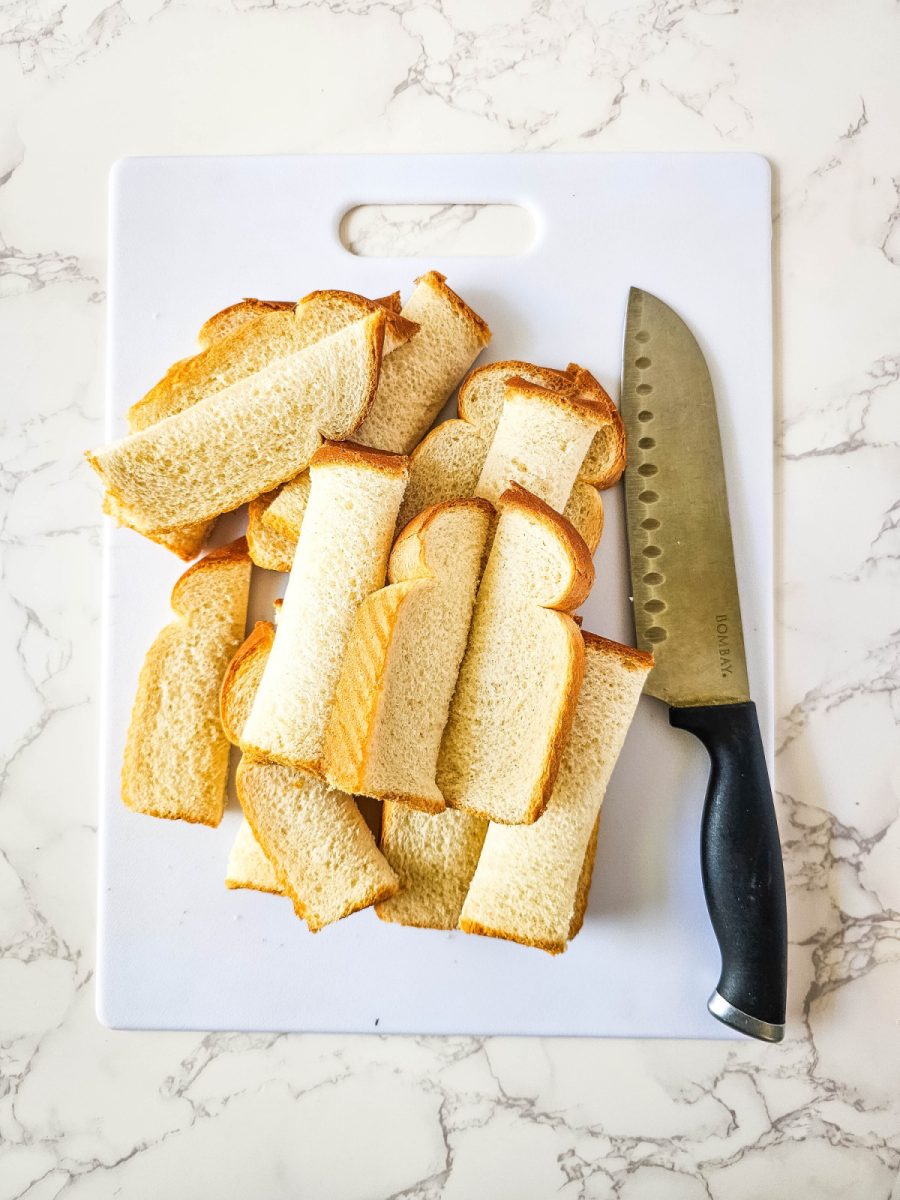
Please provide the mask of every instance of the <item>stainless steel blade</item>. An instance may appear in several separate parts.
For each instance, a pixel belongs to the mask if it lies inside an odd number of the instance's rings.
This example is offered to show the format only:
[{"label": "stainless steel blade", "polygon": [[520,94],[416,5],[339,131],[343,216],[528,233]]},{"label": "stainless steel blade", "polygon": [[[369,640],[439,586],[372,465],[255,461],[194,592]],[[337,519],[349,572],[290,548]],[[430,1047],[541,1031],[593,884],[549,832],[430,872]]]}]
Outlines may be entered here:
[{"label": "stainless steel blade", "polygon": [[679,316],[658,298],[637,288],[630,289],[624,341],[621,411],[628,435],[628,466],[624,478],[636,632],[639,647],[653,652],[656,662],[645,691],[676,706],[741,702],[750,699],[725,481],[715,400],[707,365],[694,337]]}]

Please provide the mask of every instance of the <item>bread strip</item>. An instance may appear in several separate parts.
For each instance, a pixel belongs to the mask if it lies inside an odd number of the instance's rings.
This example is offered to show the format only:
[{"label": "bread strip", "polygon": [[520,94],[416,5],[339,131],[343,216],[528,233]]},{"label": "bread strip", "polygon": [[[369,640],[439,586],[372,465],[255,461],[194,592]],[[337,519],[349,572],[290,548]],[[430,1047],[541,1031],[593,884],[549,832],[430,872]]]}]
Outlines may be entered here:
[{"label": "bread strip", "polygon": [[272,651],[244,730],[243,747],[256,756],[322,774],[325,734],[338,677],[359,604],[370,593],[383,585],[393,529],[407,476],[407,458],[347,444],[323,446],[311,463],[311,493]]},{"label": "bread strip", "polygon": [[390,556],[389,585],[367,597],[360,605],[339,678],[325,741],[325,771],[330,783],[346,791],[404,803],[427,812],[439,812],[446,806],[435,779],[440,743],[466,642],[493,509],[485,500],[454,501],[426,510],[400,535]]},{"label": "bread strip", "polygon": [[569,741],[564,753],[553,794],[544,814],[533,825],[516,827],[490,825],[459,922],[464,931],[509,939],[559,954],[580,925],[589,885],[586,865],[603,798],[653,660],[648,654],[584,632],[585,654],[584,681]]},{"label": "bread strip", "polygon": [[227,862],[225,882],[228,889],[247,889],[281,895],[284,894],[275,871],[256,839],[248,822],[245,817],[241,822]]},{"label": "bread strip", "polygon": [[396,895],[375,905],[376,913],[384,921],[423,928],[456,929],[470,882],[475,871],[488,824],[484,819],[465,812],[449,810],[432,815],[415,810],[404,804],[385,803],[381,837],[381,851],[398,877],[399,889]]},{"label": "bread strip", "polygon": [[[221,726],[229,741],[237,746],[267,660],[274,637],[274,626],[271,622],[259,621],[229,663],[222,682],[219,699]],[[245,817],[240,825],[228,859],[225,882],[228,888],[243,888],[280,894],[284,894],[274,869],[261,849]]]},{"label": "bread strip", "polygon": [[469,638],[439,756],[437,781],[447,805],[504,823],[531,823],[539,817],[549,798],[579,692],[583,665],[583,641],[570,614],[586,597],[595,576],[587,546],[567,521],[519,485],[513,485],[498,501],[499,519],[489,559],[479,588]]},{"label": "bread strip", "polygon": [[238,507],[297,473],[307,465],[323,437],[343,437],[359,424],[374,396],[380,366],[385,317],[380,311],[291,356],[279,359],[257,373],[197,402],[190,408],[87,457],[112,494],[128,511],[129,519],[143,531],[203,520]]},{"label": "bread strip", "polygon": [[361,444],[398,453],[409,453],[423,437],[447,400],[492,336],[487,323],[446,285],[445,277],[436,271],[430,271],[416,280],[416,286],[402,312],[403,317],[418,324],[418,334],[408,345],[402,347],[385,362],[379,389],[371,409],[357,432],[357,439]]},{"label": "bread strip", "polygon": [[[472,371],[459,389],[459,419],[446,421],[431,432],[413,452],[410,462],[410,481],[399,518],[404,525],[426,507],[446,499],[474,495],[500,425],[508,381],[516,377],[547,392],[570,398],[574,397],[595,410],[598,423],[595,434],[572,488],[566,512],[593,552],[602,533],[602,505],[596,491],[616,483],[624,466],[624,428],[612,401],[590,373],[573,364],[564,372],[514,360],[490,364]],[[507,432],[496,440],[497,455],[512,462],[514,456],[507,453]],[[520,471],[512,471],[509,478],[519,482]]]},{"label": "bread strip", "polygon": [[172,591],[172,607],[178,617],[161,631],[148,652],[141,671],[126,744],[121,783],[123,801],[131,810],[161,817],[217,826],[224,810],[229,748],[218,721],[218,693],[228,663],[243,638],[251,569],[245,541],[241,539],[204,557],[182,574]]},{"label": "bread strip", "polygon": [[271,499],[260,512],[260,524],[263,530],[279,537],[285,546],[290,545],[293,551],[296,547],[308,503],[311,483],[308,469],[286,483],[272,495]]},{"label": "bread strip", "polygon": [[304,772],[270,762],[257,762],[245,756],[238,767],[236,782],[239,800],[253,834],[274,868],[280,888],[292,899],[296,914],[305,920],[312,932],[394,894],[399,886],[396,876],[378,850],[371,832],[351,797],[329,788],[324,782]]},{"label": "bread strip", "polygon": [[[267,570],[287,572],[291,569],[297,539],[284,536],[268,526],[264,520],[265,513],[279,492],[277,488],[250,501],[247,511],[247,538],[251,558],[255,565]],[[309,475],[308,471],[304,471],[299,478],[308,480]]]}]

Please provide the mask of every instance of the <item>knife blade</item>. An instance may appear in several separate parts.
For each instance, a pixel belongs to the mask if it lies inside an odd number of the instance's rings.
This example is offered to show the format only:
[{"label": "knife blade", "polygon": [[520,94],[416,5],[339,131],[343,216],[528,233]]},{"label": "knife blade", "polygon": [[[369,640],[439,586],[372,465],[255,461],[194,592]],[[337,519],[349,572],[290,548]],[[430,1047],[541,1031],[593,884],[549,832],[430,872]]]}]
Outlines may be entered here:
[{"label": "knife blade", "polygon": [[786,996],[787,923],[781,846],[755,706],[750,697],[724,469],[714,391],[703,352],[686,324],[668,305],[643,289],[631,288],[626,315],[620,409],[628,439],[625,497],[636,637],[639,646],[654,653],[655,665],[644,690],[670,705],[670,724],[698,736],[710,755],[711,773],[701,824],[701,867],[706,901],[722,957],[722,974],[707,1004],[714,1017],[750,1036],[770,1042],[783,1038]]}]

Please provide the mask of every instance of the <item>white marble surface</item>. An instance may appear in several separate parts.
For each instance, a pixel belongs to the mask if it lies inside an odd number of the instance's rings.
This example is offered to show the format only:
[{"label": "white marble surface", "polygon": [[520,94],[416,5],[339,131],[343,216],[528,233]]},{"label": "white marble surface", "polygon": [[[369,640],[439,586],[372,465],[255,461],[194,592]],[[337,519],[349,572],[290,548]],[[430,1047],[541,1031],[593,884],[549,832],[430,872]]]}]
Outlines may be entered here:
[{"label": "white marble surface", "polygon": [[[228,1197],[581,1198],[753,1200],[764,1197],[897,1199],[900,1144],[898,716],[900,531],[900,209],[898,11],[892,0],[785,0],[606,3],[338,0],[299,3],[13,0],[0,11],[0,346],[2,357],[2,796],[0,810],[0,1197]],[[79,453],[101,437],[106,169],[121,154],[324,150],[651,149],[754,149],[775,163],[779,337],[779,817],[786,846],[792,938],[789,1036],[781,1048],[725,1044],[111,1034],[96,1023],[93,1008],[99,525],[97,497]]]}]

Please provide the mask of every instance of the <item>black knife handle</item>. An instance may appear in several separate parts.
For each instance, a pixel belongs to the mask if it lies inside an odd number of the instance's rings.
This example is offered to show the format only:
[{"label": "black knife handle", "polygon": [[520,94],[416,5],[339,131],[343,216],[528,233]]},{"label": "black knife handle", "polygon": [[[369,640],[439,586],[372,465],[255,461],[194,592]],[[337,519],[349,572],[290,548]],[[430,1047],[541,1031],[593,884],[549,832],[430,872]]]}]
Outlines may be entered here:
[{"label": "black knife handle", "polygon": [[709,1001],[710,1013],[747,1035],[767,1041],[781,1041],[784,1029],[787,975],[787,922],[782,853],[755,705],[748,702],[717,706],[670,708],[670,725],[692,732],[705,745],[711,760],[711,772],[703,814],[701,836],[701,868],[707,905],[722,957],[721,977]]}]

